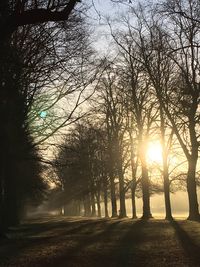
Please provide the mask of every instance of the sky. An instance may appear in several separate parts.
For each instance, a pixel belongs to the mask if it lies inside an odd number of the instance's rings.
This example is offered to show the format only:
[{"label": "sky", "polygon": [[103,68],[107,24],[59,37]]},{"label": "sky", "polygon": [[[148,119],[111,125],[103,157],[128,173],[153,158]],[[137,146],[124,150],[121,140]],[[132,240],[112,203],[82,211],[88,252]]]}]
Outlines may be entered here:
[{"label": "sky", "polygon": [[89,21],[93,30],[92,38],[94,47],[98,52],[100,54],[103,56],[107,56],[112,53],[112,45],[109,45],[112,41],[109,27],[107,23],[107,19],[112,19],[117,18],[122,11],[125,12],[127,6],[120,4],[113,3],[111,0],[94,0],[91,8],[88,14],[89,18],[90,18]]}]

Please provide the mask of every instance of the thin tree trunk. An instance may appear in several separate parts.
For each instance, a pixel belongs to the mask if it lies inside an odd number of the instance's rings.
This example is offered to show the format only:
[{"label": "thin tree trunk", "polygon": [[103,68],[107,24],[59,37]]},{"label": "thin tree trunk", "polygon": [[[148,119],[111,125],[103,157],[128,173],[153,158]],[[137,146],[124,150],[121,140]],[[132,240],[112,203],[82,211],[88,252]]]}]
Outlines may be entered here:
[{"label": "thin tree trunk", "polygon": [[127,217],[126,212],[125,194],[124,181],[123,165],[122,160],[122,153],[120,145],[118,138],[116,138],[116,154],[117,154],[116,158],[117,168],[119,180],[119,194],[120,206],[119,217],[122,218]]},{"label": "thin tree trunk", "polygon": [[95,199],[94,194],[95,193],[91,192],[91,208],[92,206],[91,216],[94,217],[96,216],[96,212]]},{"label": "thin tree trunk", "polygon": [[171,220],[173,219],[172,214],[171,208],[170,195],[170,187],[169,176],[168,167],[166,151],[165,145],[163,143],[163,172],[164,186],[164,190],[165,206],[166,215],[165,218],[167,220]]},{"label": "thin tree trunk", "polygon": [[101,210],[100,197],[100,192],[98,191],[96,195],[97,203],[97,216],[100,217],[101,217]]},{"label": "thin tree trunk", "polygon": [[134,144],[132,134],[132,132],[129,132],[131,145],[131,163],[132,179],[131,194],[132,210],[132,218],[135,219],[137,218],[136,209],[136,203],[135,199],[136,187],[137,186],[136,181],[137,165],[137,163],[135,161]]},{"label": "thin tree trunk", "polygon": [[125,196],[124,181],[124,177],[122,169],[122,166],[119,166],[119,189],[120,205],[120,212],[119,217],[122,218],[127,217],[126,212]]},{"label": "thin tree trunk", "polygon": [[108,198],[107,185],[107,181],[105,181],[103,186],[104,190],[104,202],[105,216],[106,218],[109,217],[108,210]]},{"label": "thin tree trunk", "polygon": [[86,196],[83,203],[84,205],[84,216],[89,217],[91,216],[91,208],[90,197],[88,196]]},{"label": "thin tree trunk", "polygon": [[136,209],[135,194],[136,187],[134,186],[132,186],[131,191],[131,195],[132,209],[132,218],[135,219],[137,218]]}]

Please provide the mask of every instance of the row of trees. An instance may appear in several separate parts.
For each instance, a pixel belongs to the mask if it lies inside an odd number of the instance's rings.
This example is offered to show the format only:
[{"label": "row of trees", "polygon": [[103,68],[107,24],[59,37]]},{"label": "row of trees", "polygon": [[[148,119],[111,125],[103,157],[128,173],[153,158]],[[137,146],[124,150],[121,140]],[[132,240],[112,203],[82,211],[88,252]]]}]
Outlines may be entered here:
[{"label": "row of trees", "polygon": [[[84,9],[78,1],[2,0],[0,6],[0,114],[2,125],[0,136],[2,159],[0,163],[0,231],[5,232],[8,226],[17,224],[22,216],[25,204],[31,200],[37,201],[42,197],[47,186],[41,176],[42,170],[40,150],[45,141],[62,127],[75,121],[84,115],[79,113],[74,116],[76,109],[89,98],[98,87],[96,98],[100,103],[96,106],[100,118],[97,124],[102,125],[103,132],[94,129],[95,137],[102,136],[94,145],[90,138],[88,148],[83,147],[85,162],[78,160],[73,153],[72,167],[80,165],[76,170],[67,167],[72,179],[63,185],[66,192],[71,188],[73,177],[77,177],[87,184],[84,190],[85,206],[89,213],[91,199],[96,198],[99,206],[102,187],[105,197],[105,205],[110,194],[113,216],[117,216],[116,197],[116,180],[119,188],[120,216],[126,216],[125,201],[126,185],[130,185],[134,197],[136,185],[142,188],[144,205],[143,218],[151,217],[149,198],[151,192],[150,187],[148,163],[144,151],[146,143],[154,128],[158,129],[163,149],[163,158],[164,188],[167,212],[167,217],[171,217],[169,194],[169,181],[168,150],[175,135],[188,161],[187,183],[190,211],[189,219],[199,219],[199,215],[196,188],[196,172],[199,144],[199,12],[199,1],[167,1],[156,7],[157,11],[147,17],[144,8],[140,6],[139,10],[133,9],[129,19],[123,18],[124,28],[119,31],[112,30],[119,56],[115,62],[104,60],[100,68],[91,63],[92,52],[88,42],[89,35],[78,8]],[[74,105],[63,111],[60,103],[68,107],[73,93],[76,100]],[[130,183],[126,181],[128,169],[132,169],[132,179]],[[95,152],[91,162],[86,150]],[[90,93],[83,97],[83,92],[90,87]],[[69,192],[67,197],[71,199],[73,194]],[[93,211],[95,203],[92,199]],[[84,163],[87,168],[82,170]],[[101,183],[101,190],[97,189]],[[67,141],[69,148],[71,143]]]},{"label": "row of trees", "polygon": [[[46,167],[40,163],[47,161],[43,159],[41,152],[44,148],[44,142],[57,131],[65,125],[77,120],[80,114],[73,115],[75,111],[86,99],[81,98],[84,90],[92,83],[96,73],[89,67],[92,60],[92,51],[89,44],[89,33],[86,29],[84,20],[79,10],[73,10],[78,1],[2,0],[0,4],[0,113],[1,122],[0,141],[2,158],[0,165],[0,231],[3,235],[9,226],[18,224],[23,217],[26,205],[38,204],[45,196],[49,183],[41,176]],[[76,103],[61,113],[59,102],[66,103],[70,96],[75,93]],[[57,117],[55,112],[59,113],[59,122]]]},{"label": "row of trees", "polygon": [[[93,215],[95,206],[94,195],[99,208],[99,195],[103,196],[105,207],[105,214],[108,215],[107,209],[108,197],[110,197],[112,206],[112,216],[117,216],[116,198],[119,197],[120,205],[120,217],[126,217],[125,201],[128,188],[132,193],[133,217],[136,217],[135,196],[137,189],[142,190],[143,208],[143,219],[151,218],[150,195],[156,190],[163,190],[164,194],[167,220],[172,218],[170,195],[173,185],[172,181],[179,180],[181,184],[185,183],[188,192],[189,210],[189,220],[199,220],[199,214],[197,194],[197,167],[199,155],[199,126],[200,80],[199,35],[200,31],[199,14],[199,1],[167,1],[150,9],[140,5],[136,9],[132,7],[129,14],[120,18],[117,25],[123,25],[121,29],[115,30],[112,23],[108,21],[115,44],[115,49],[117,56],[114,60],[105,61],[106,69],[99,82],[98,90],[95,97],[95,112],[99,115],[89,120],[89,125],[79,125],[73,129],[64,142],[64,147],[60,151],[58,158],[58,175],[61,179],[64,191],[69,199],[90,202],[85,209],[86,215],[90,206]],[[160,171],[161,182],[159,186],[155,185],[155,180],[149,178],[150,166],[147,157],[147,150],[148,142],[155,138],[159,139],[162,149],[162,162],[159,167]],[[177,153],[184,154],[187,169],[177,174],[180,164],[180,157],[172,164],[172,158],[175,148]],[[158,169],[153,173],[158,173]]]}]

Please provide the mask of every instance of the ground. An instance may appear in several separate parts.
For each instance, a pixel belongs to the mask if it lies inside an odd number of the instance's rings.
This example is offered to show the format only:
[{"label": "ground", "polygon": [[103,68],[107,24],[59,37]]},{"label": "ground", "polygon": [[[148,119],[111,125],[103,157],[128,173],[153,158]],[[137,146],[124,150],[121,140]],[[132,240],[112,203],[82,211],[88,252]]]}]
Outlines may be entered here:
[{"label": "ground", "polygon": [[148,221],[125,219],[99,219],[52,217],[45,217],[47,218],[30,220],[24,224],[17,228],[12,228],[8,234],[8,239],[0,240],[0,267],[10,266],[17,267],[21,266],[44,267],[102,267],[155,266],[163,267],[168,266],[200,266],[200,223],[182,220],[177,220],[173,222],[169,222],[165,220],[159,220],[153,219]]}]

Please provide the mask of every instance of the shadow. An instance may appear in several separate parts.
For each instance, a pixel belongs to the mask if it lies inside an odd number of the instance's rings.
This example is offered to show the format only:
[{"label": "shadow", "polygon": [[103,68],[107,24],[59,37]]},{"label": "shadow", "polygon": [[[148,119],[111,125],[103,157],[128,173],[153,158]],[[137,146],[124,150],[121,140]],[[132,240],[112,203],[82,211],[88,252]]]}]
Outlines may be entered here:
[{"label": "shadow", "polygon": [[[51,267],[58,266],[56,267],[63,266],[91,266],[95,267],[100,266],[108,266],[102,263],[107,259],[101,258],[99,261],[97,250],[99,249],[95,249],[95,253],[91,256],[87,251],[87,248],[91,245],[95,247],[95,245],[101,243],[106,239],[113,236],[113,233],[122,220],[116,220],[102,221],[100,227],[100,232],[96,232],[95,227],[91,229],[91,225],[87,225],[90,227],[89,232],[84,233],[84,235],[76,238],[76,241],[78,241],[77,245],[71,248],[67,248],[63,247],[63,248],[50,262],[45,259],[41,261],[36,265],[41,267],[46,266]],[[81,253],[85,256],[82,258]],[[96,226],[94,224],[92,226]]]},{"label": "shadow", "polygon": [[[68,222],[69,221],[57,222],[45,222],[37,224],[23,225],[15,230],[11,231],[14,235],[17,233],[21,235],[19,236],[8,239],[1,243],[0,250],[0,256],[1,262],[6,262],[21,256],[25,250],[37,248],[38,246],[42,247],[47,247],[51,244],[57,244],[57,245],[69,236],[75,236],[78,240],[77,234],[83,233],[88,234],[94,231],[98,224],[103,225],[110,221],[106,219],[96,219],[98,220],[87,219],[87,220]],[[47,236],[42,236],[45,232]],[[30,264],[27,266],[31,266],[31,262]],[[41,236],[36,236],[40,234]],[[43,267],[44,265],[40,265]]]},{"label": "shadow", "polygon": [[188,265],[192,267],[196,266],[200,266],[200,248],[188,234],[185,230],[183,230],[179,224],[175,220],[170,222],[176,232],[176,234],[184,250],[186,255],[189,259],[190,261],[190,265]]},{"label": "shadow", "polygon": [[143,228],[148,224],[148,220],[144,220],[140,219],[132,222],[134,223],[128,227],[129,230],[123,235],[119,241],[119,248],[120,250],[118,254],[117,260],[116,267],[141,266],[143,266],[144,260],[141,254],[141,258],[140,255],[138,245],[142,242],[144,237]]},{"label": "shadow", "polygon": [[8,236],[10,234],[16,234],[16,235],[21,233],[22,234],[25,236],[27,235],[28,236],[40,234],[42,232],[55,231],[65,228],[65,229],[69,228],[69,231],[75,225],[79,224],[82,226],[86,225],[89,223],[96,223],[99,221],[108,220],[106,219],[96,219],[98,220],[89,219],[81,220],[69,221],[67,219],[59,221],[54,221],[48,220],[50,221],[30,223],[23,224],[15,228],[11,228],[8,232]]}]

